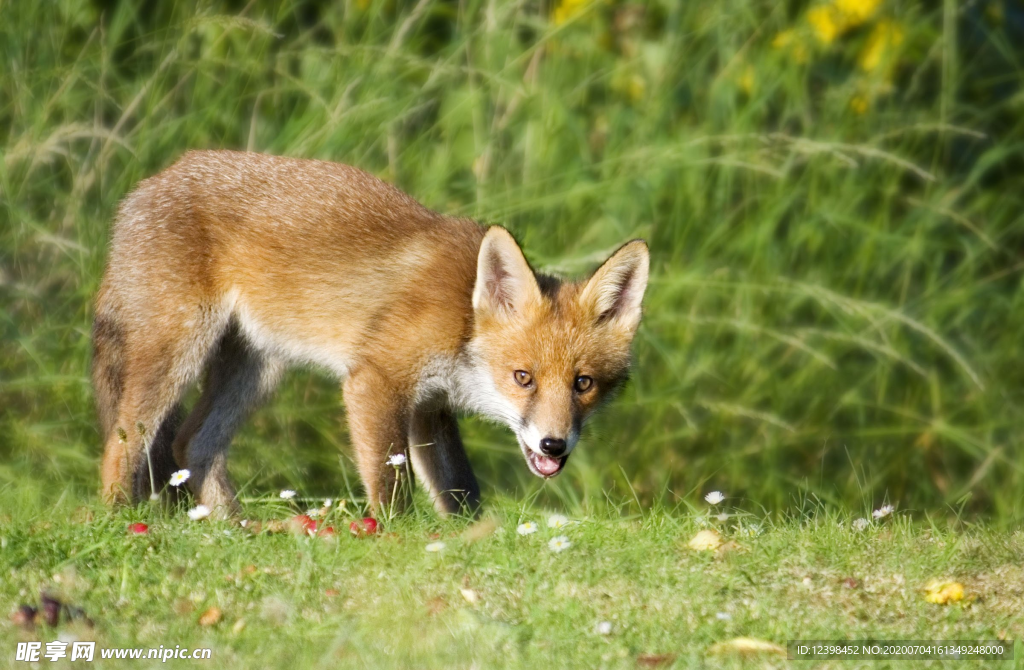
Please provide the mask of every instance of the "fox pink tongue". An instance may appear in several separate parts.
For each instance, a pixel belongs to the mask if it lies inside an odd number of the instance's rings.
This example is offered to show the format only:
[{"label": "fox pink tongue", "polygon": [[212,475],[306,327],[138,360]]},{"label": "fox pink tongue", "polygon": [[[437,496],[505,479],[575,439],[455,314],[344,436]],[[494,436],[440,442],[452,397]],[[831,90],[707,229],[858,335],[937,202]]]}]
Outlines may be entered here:
[{"label": "fox pink tongue", "polygon": [[556,473],[560,467],[560,463],[555,459],[545,456],[537,455],[534,461],[534,464],[538,470],[544,475],[550,475]]}]

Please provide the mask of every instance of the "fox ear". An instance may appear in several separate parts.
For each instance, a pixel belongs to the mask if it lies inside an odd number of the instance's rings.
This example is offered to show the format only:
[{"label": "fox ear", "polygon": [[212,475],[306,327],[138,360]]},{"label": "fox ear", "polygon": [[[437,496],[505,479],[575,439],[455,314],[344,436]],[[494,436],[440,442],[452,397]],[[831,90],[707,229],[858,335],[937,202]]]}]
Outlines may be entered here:
[{"label": "fox ear", "polygon": [[522,310],[532,301],[540,301],[541,295],[536,279],[520,248],[510,233],[502,227],[491,227],[486,234],[479,250],[476,281],[472,301],[475,310],[508,315]]},{"label": "fox ear", "polygon": [[590,311],[597,321],[614,323],[633,333],[639,324],[641,316],[641,304],[648,281],[649,269],[649,253],[646,243],[642,240],[633,240],[622,247],[605,262],[588,281],[581,292],[579,300],[582,306]]}]

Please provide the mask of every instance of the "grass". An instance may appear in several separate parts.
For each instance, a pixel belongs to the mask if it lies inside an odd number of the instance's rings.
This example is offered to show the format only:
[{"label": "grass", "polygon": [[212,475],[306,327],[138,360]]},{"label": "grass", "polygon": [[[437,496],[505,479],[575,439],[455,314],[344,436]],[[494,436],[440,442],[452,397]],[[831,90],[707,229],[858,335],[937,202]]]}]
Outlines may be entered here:
[{"label": "grass", "polygon": [[[0,1],[0,405],[0,609],[12,609],[49,589],[87,612],[103,645],[209,644],[223,666],[525,666],[633,667],[669,653],[676,668],[738,664],[708,655],[712,644],[743,634],[782,643],[791,638],[1021,638],[1024,393],[1024,290],[1024,226],[1021,13],[1014,3],[722,0],[718,2],[313,2],[37,3]],[[96,501],[100,444],[88,380],[91,313],[117,203],[137,183],[193,148],[235,148],[347,162],[395,183],[432,208],[510,227],[536,265],[569,275],[584,274],[624,240],[642,235],[652,249],[652,275],[631,385],[588,429],[565,475],[544,485],[529,474],[508,431],[466,417],[464,438],[500,532],[469,543],[464,522],[440,520],[424,510],[389,523],[379,539],[330,543],[283,534],[259,535],[148,508],[106,511]],[[285,518],[290,512],[267,498],[281,488],[359,500],[336,380],[298,369],[234,440],[231,471],[252,517]],[[766,529],[721,558],[687,550],[705,491],[724,489]],[[546,549],[547,530],[523,539],[513,532],[520,518],[544,519],[550,509],[574,516],[570,550],[555,555]],[[918,588],[943,576],[960,580],[975,599],[946,607],[925,602]],[[849,523],[887,502],[898,506],[898,519],[858,534]],[[0,622],[0,646],[31,634]],[[211,606],[223,610],[223,621],[209,628],[196,623]],[[449,544],[438,556],[422,549],[434,532]],[[128,538],[125,527],[142,518],[151,533]],[[837,12],[840,5],[866,9],[861,19]],[[885,663],[835,663],[831,667],[887,667]],[[612,635],[594,633],[599,621],[612,621]]]},{"label": "grass", "polygon": [[[742,515],[716,525],[739,546],[723,554],[690,550],[686,542],[700,529],[703,511],[621,508],[577,517],[564,530],[546,528],[547,511],[531,502],[500,498],[489,507],[496,528],[473,538],[475,527],[420,512],[383,524],[377,537],[354,539],[344,532],[354,511],[335,508],[326,522],[343,531],[335,541],[286,533],[254,535],[234,525],[190,521],[182,514],[142,508],[113,514],[94,506],[63,505],[0,526],[1,603],[34,603],[41,589],[84,611],[96,627],[74,622],[30,632],[0,625],[0,647],[9,651],[18,639],[51,641],[61,634],[97,641],[98,647],[210,647],[211,661],[176,661],[182,667],[411,667],[793,667],[783,656],[764,653],[748,659],[715,652],[712,645],[738,637],[753,637],[785,645],[788,639],[1022,639],[1024,537],[975,526],[945,531],[921,526],[898,514],[859,532],[845,519],[821,510],[777,522]],[[964,601],[946,605],[927,602],[921,589],[933,579],[958,579],[967,589]],[[939,664],[920,661],[816,661],[807,668],[914,668]],[[247,516],[283,519],[292,514],[285,503],[269,499],[248,504]],[[568,536],[571,546],[558,554],[548,549],[548,540],[559,533]],[[515,526],[524,519],[538,522],[538,533],[520,537]],[[203,626],[198,621],[212,607],[222,612],[217,624]],[[148,535],[127,535],[129,522],[147,521]],[[440,553],[426,553],[425,546],[438,536],[446,545]],[[129,661],[96,661],[95,667],[122,667]],[[956,661],[955,667],[991,667],[978,662]],[[761,535],[738,531],[757,522]],[[613,627],[607,636],[597,631],[605,620]]]},{"label": "grass", "polygon": [[[1022,67],[1015,12],[889,2],[824,44],[803,7],[733,0],[719,3],[568,4],[554,17],[533,3],[424,3],[417,9],[378,5],[165,3],[141,13],[130,4],[64,3],[57,19],[43,18],[34,3],[3,3],[0,144],[0,483],[37,488],[44,502],[54,482],[91,496],[100,446],[88,384],[90,309],[105,260],[107,235],[118,202],[137,181],[164,168],[189,148],[238,148],[350,162],[394,182],[433,208],[512,227],[537,265],[573,275],[586,272],[624,240],[643,235],[652,245],[653,269],[631,387],[591,428],[566,477],[540,492],[547,503],[576,504],[608,492],[673,503],[708,487],[724,487],[777,511],[808,495],[838,506],[877,506],[887,499],[920,509],[952,508],[1010,525],[1021,518],[1024,484],[1019,438],[1024,428],[1021,279],[1024,197],[1014,183],[1024,116],[1017,113]],[[297,370],[237,440],[232,468],[254,491],[301,485],[328,490],[354,478],[336,383],[314,372]],[[516,496],[538,491],[505,431],[466,420],[467,443],[485,488]],[[884,48],[874,71],[860,65],[880,26],[896,26],[900,39]]]}]

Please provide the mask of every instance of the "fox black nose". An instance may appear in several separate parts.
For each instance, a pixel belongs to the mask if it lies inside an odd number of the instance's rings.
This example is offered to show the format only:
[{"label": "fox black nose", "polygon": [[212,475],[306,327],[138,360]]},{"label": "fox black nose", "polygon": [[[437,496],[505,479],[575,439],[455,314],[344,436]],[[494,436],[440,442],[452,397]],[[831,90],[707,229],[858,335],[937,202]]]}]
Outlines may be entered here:
[{"label": "fox black nose", "polygon": [[565,452],[566,448],[566,442],[564,439],[548,438],[543,438],[540,442],[540,450],[546,455],[554,457],[562,456]]}]

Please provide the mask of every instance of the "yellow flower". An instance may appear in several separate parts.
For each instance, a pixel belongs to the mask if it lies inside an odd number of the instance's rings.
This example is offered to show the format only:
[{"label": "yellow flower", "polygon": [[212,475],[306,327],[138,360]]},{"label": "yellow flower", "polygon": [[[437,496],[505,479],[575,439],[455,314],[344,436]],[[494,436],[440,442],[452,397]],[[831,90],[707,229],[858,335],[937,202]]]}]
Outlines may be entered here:
[{"label": "yellow flower", "polygon": [[925,599],[929,602],[937,604],[947,604],[962,600],[964,596],[964,588],[962,584],[954,581],[950,581],[932,580],[925,588]]},{"label": "yellow flower", "polygon": [[880,21],[871,32],[865,45],[858,58],[861,69],[868,72],[874,71],[882,64],[887,61],[891,63],[892,59],[890,53],[903,41],[904,31],[897,23],[890,21]]},{"label": "yellow flower", "polygon": [[749,96],[753,92],[755,85],[755,72],[753,67],[748,64],[738,76],[737,83],[742,91]]},{"label": "yellow flower", "polygon": [[553,22],[557,25],[562,25],[578,14],[589,4],[591,0],[563,0],[555,9],[552,15]]},{"label": "yellow flower", "polygon": [[851,109],[858,115],[862,115],[866,113],[868,109],[868,99],[864,96],[859,94],[854,96],[851,99],[849,104]]},{"label": "yellow flower", "polygon": [[821,43],[827,45],[832,43],[841,31],[841,25],[837,13],[833,7],[829,6],[816,6],[807,11],[807,19],[814,30],[816,36]]},{"label": "yellow flower", "polygon": [[778,33],[773,39],[771,46],[776,49],[783,49],[793,43],[795,32],[791,28]]},{"label": "yellow flower", "polygon": [[845,27],[850,28],[855,27],[863,23],[872,17],[881,3],[881,0],[835,0],[834,6],[842,16]]}]

